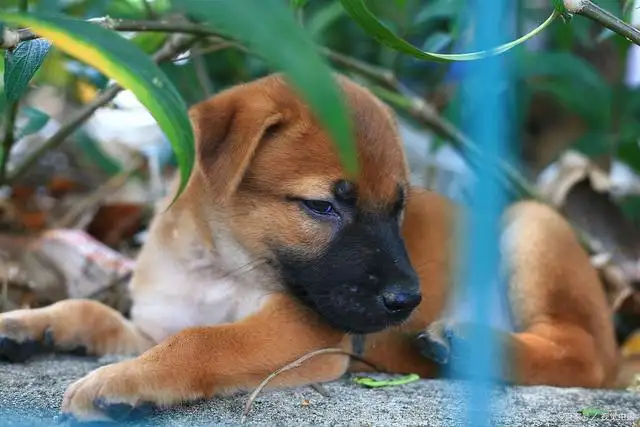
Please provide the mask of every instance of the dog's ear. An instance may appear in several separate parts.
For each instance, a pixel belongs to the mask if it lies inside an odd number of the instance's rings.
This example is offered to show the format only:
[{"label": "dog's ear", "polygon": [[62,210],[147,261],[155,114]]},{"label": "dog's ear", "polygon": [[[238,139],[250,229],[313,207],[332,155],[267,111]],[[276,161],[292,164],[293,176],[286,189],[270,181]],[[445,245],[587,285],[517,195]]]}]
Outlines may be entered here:
[{"label": "dog's ear", "polygon": [[223,205],[237,189],[260,143],[273,129],[282,123],[282,115],[277,111],[275,103],[261,92],[241,87],[229,90],[200,103],[191,108],[189,113],[193,125],[196,143],[196,161],[197,167],[203,175],[208,194],[216,204]]}]

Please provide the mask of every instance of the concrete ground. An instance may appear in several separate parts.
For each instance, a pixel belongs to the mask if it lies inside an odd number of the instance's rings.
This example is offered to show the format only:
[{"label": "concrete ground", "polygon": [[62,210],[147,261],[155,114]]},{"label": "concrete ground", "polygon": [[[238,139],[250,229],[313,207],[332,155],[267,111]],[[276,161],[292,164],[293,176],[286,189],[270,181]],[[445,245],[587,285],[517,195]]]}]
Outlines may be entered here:
[{"label": "concrete ground", "polygon": [[[310,388],[263,394],[256,401],[248,419],[248,425],[318,425],[347,426],[450,426],[455,425],[461,409],[459,382],[438,380],[424,380],[400,386],[376,389],[366,389],[345,378],[326,385],[329,394],[327,398]],[[591,391],[580,389],[560,389],[548,387],[505,387],[494,391],[497,409],[492,424],[504,426],[629,426],[640,425],[640,394],[627,391]],[[62,425],[56,417],[63,392],[69,383],[97,367],[110,361],[75,357],[46,356],[27,363],[12,365],[0,361],[0,426],[43,426]],[[232,397],[212,400],[165,410],[134,425],[147,426],[197,426],[238,425],[248,395],[243,394]],[[577,412],[586,408],[595,408],[606,412],[600,418],[588,418]]]}]

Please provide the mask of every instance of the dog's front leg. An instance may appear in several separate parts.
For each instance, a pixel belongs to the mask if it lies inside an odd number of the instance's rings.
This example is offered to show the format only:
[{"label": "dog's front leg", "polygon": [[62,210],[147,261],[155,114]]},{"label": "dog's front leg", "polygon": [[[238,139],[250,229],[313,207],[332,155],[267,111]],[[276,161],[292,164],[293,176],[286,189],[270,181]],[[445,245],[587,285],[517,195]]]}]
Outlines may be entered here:
[{"label": "dog's front leg", "polygon": [[[299,306],[286,295],[271,296],[259,311],[239,322],[211,327],[191,328],[178,333],[135,359],[99,368],[71,385],[66,392],[61,411],[80,420],[121,419],[139,413],[140,407],[166,406],[227,393],[254,388],[270,373],[310,351],[326,347],[345,347],[349,345],[345,335],[326,326],[318,320],[314,314]],[[299,367],[276,378],[271,387],[295,386],[336,379],[346,371],[350,359],[345,355],[327,354],[309,360]]]},{"label": "dog's front leg", "polygon": [[0,357],[13,362],[22,362],[37,353],[48,352],[80,352],[95,356],[102,356],[107,354],[130,355],[138,355],[155,344],[117,311],[97,301],[81,299],[67,299],[42,308],[16,310],[0,314]]}]

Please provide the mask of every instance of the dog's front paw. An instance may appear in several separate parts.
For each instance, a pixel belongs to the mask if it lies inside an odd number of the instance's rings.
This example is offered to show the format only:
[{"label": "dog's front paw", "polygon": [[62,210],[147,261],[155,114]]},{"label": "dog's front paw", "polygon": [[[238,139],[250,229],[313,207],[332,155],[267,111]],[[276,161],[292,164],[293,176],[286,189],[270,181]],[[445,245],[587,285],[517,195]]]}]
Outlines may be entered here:
[{"label": "dog's front paw", "polygon": [[[464,353],[469,351],[469,338],[474,334],[480,334],[488,338],[490,333],[494,339],[495,330],[488,326],[469,322],[461,322],[450,320],[438,320],[429,325],[426,329],[417,335],[417,344],[422,355],[441,365],[449,365],[453,359]],[[458,365],[458,369],[463,368]]]},{"label": "dog's front paw", "polygon": [[155,398],[148,393],[152,385],[143,383],[144,374],[136,371],[135,363],[123,362],[102,367],[95,370],[69,386],[64,395],[61,411],[63,416],[82,422],[105,421],[121,421],[140,418],[150,414],[155,406]]},{"label": "dog's front paw", "polygon": [[448,364],[451,358],[452,346],[454,341],[459,339],[456,334],[456,324],[443,320],[438,320],[429,325],[425,330],[418,334],[417,339],[417,343],[421,354],[438,364],[444,365]]},{"label": "dog's front paw", "polygon": [[0,360],[6,360],[10,362],[17,363],[23,362],[36,354],[49,351],[53,349],[53,336],[50,330],[38,319],[38,315],[29,310],[17,310],[10,312],[0,314]]}]

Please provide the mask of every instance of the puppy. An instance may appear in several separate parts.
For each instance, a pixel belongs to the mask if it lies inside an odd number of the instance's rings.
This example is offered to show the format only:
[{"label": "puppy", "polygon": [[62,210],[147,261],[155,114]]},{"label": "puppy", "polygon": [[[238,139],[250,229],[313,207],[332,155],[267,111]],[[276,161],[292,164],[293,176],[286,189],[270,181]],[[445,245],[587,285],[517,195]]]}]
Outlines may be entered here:
[{"label": "puppy", "polygon": [[[437,376],[440,365],[447,362],[450,343],[463,338],[469,325],[445,313],[455,261],[456,207],[437,194],[410,187],[404,152],[391,111],[368,91],[344,77],[336,77],[350,108],[361,172],[351,179],[345,175],[326,131],[281,75],[276,74],[227,90],[190,109],[197,143],[197,163],[184,194],[165,213],[167,199],[150,226],[149,238],[139,256],[130,287],[133,303],[130,320],[104,305],[88,300],[66,300],[44,308],[8,312],[0,316],[0,355],[22,361],[37,345],[62,352],[82,348],[90,355],[121,354],[136,357],[97,369],[69,386],[61,409],[81,420],[109,419],[115,406],[127,414],[143,404],[168,405],[255,388],[269,373],[310,351],[333,346],[351,351],[358,342],[365,358],[391,372]],[[512,384],[608,387],[615,377],[619,359],[608,308],[598,277],[568,224],[550,208],[532,201],[513,204],[505,214],[503,249],[508,267],[509,299],[514,321],[512,330],[491,329],[509,353],[499,378]],[[368,369],[342,355],[322,355],[278,377],[270,387],[289,387],[334,380],[348,371]]]}]

